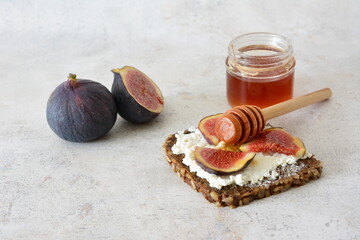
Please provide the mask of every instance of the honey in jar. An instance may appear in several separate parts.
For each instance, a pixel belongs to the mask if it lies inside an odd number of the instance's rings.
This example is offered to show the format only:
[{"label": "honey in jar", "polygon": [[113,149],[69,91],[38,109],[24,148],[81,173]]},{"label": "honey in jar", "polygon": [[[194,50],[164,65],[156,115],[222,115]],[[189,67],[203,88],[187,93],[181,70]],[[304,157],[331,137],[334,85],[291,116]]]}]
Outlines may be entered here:
[{"label": "honey in jar", "polygon": [[290,42],[284,37],[280,35],[271,33],[250,33],[238,37],[231,41],[229,45],[229,55],[226,60],[227,74],[226,72],[227,86],[227,98],[230,105],[233,106],[246,104],[251,105],[256,105],[263,108],[292,98],[293,90],[294,74],[295,60],[292,54],[293,52]]}]

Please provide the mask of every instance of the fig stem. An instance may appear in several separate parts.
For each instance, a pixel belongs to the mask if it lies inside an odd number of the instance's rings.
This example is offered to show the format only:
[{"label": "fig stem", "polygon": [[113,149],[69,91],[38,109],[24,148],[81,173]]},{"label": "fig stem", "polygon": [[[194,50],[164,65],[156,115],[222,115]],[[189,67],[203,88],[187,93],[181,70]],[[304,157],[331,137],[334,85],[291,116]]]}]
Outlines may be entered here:
[{"label": "fig stem", "polygon": [[116,73],[120,74],[120,69],[118,68],[110,70],[114,73]]},{"label": "fig stem", "polygon": [[76,76],[77,78],[76,74],[70,73],[69,74],[68,79],[70,82],[72,87],[75,88],[76,84]]}]

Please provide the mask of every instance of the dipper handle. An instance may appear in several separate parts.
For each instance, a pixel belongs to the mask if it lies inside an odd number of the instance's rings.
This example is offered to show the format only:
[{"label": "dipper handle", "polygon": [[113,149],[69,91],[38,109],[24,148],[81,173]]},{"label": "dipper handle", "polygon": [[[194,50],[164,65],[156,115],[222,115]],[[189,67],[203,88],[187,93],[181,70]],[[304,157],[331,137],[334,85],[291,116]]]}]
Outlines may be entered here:
[{"label": "dipper handle", "polygon": [[272,119],[290,112],[307,106],[327,99],[331,97],[332,93],[331,89],[329,88],[325,88],[323,89],[309,93],[305,95],[292,99],[273,105],[263,109],[262,110],[263,115],[266,120]]}]

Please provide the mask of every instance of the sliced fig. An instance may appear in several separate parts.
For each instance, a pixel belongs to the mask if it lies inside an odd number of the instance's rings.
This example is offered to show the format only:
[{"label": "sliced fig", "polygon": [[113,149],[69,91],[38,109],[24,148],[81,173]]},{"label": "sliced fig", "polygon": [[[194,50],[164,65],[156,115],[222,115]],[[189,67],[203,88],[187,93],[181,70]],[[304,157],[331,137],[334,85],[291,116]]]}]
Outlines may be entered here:
[{"label": "sliced fig", "polygon": [[59,85],[51,94],[47,103],[46,115],[49,126],[59,137],[72,142],[86,142],[94,140],[106,134],[113,126],[116,120],[117,112],[115,101],[111,93],[106,87],[99,83],[91,80],[77,79],[75,74],[70,74],[68,80]]},{"label": "sliced fig", "polygon": [[114,80],[112,88],[112,93],[115,99],[119,115],[130,122],[137,123],[143,123],[148,122],[155,118],[162,112],[164,104],[163,95],[158,87],[150,78],[140,71],[133,67],[127,66],[120,69],[113,69],[114,76]]},{"label": "sliced fig", "polygon": [[216,115],[211,115],[204,118],[199,121],[198,128],[200,132],[201,132],[203,136],[209,144],[213,145],[217,145],[220,141],[216,136],[215,129],[215,125],[217,118],[221,116],[223,114],[214,114]]},{"label": "sliced fig", "polygon": [[230,151],[223,150],[203,147],[196,147],[195,152],[195,159],[198,164],[207,172],[219,175],[230,175],[238,173],[249,165],[256,153],[249,153]]},{"label": "sliced fig", "polygon": [[298,138],[291,135],[287,132],[281,128],[269,128],[261,132],[257,137],[250,141],[241,145],[240,147],[240,151],[245,152],[272,152],[279,153],[287,155],[293,155],[297,157],[303,157],[305,153],[306,149],[302,141]]}]

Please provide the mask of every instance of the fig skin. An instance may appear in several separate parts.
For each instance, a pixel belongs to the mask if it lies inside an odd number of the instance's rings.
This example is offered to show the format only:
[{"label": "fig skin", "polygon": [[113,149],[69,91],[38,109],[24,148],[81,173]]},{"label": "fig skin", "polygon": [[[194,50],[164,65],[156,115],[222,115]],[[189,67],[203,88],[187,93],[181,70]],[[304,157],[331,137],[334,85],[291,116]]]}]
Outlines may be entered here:
[{"label": "fig skin", "polygon": [[108,89],[100,83],[90,80],[76,79],[76,75],[70,73],[68,80],[60,84],[52,93],[47,103],[46,115],[49,126],[59,137],[65,140],[73,142],[88,142],[104,136],[113,126],[116,120],[117,112],[115,101],[112,95]]},{"label": "fig skin", "polygon": [[[111,91],[115,99],[116,104],[119,115],[123,118],[130,122],[135,123],[145,123],[150,121],[157,117],[163,110],[164,100],[161,92],[157,85],[148,77],[145,74],[133,67],[127,66],[120,69],[113,69],[112,71],[114,74],[114,80]],[[151,86],[155,92],[155,96],[144,96],[145,93],[141,91],[147,91],[147,89],[135,89],[139,92],[130,92],[128,88],[132,81],[137,79],[131,79],[131,75],[129,72],[133,74],[135,73],[142,78],[141,79]],[[151,109],[143,104],[145,103],[140,103],[139,99],[143,99],[141,100],[151,104],[151,102],[158,107],[155,109]]]}]

